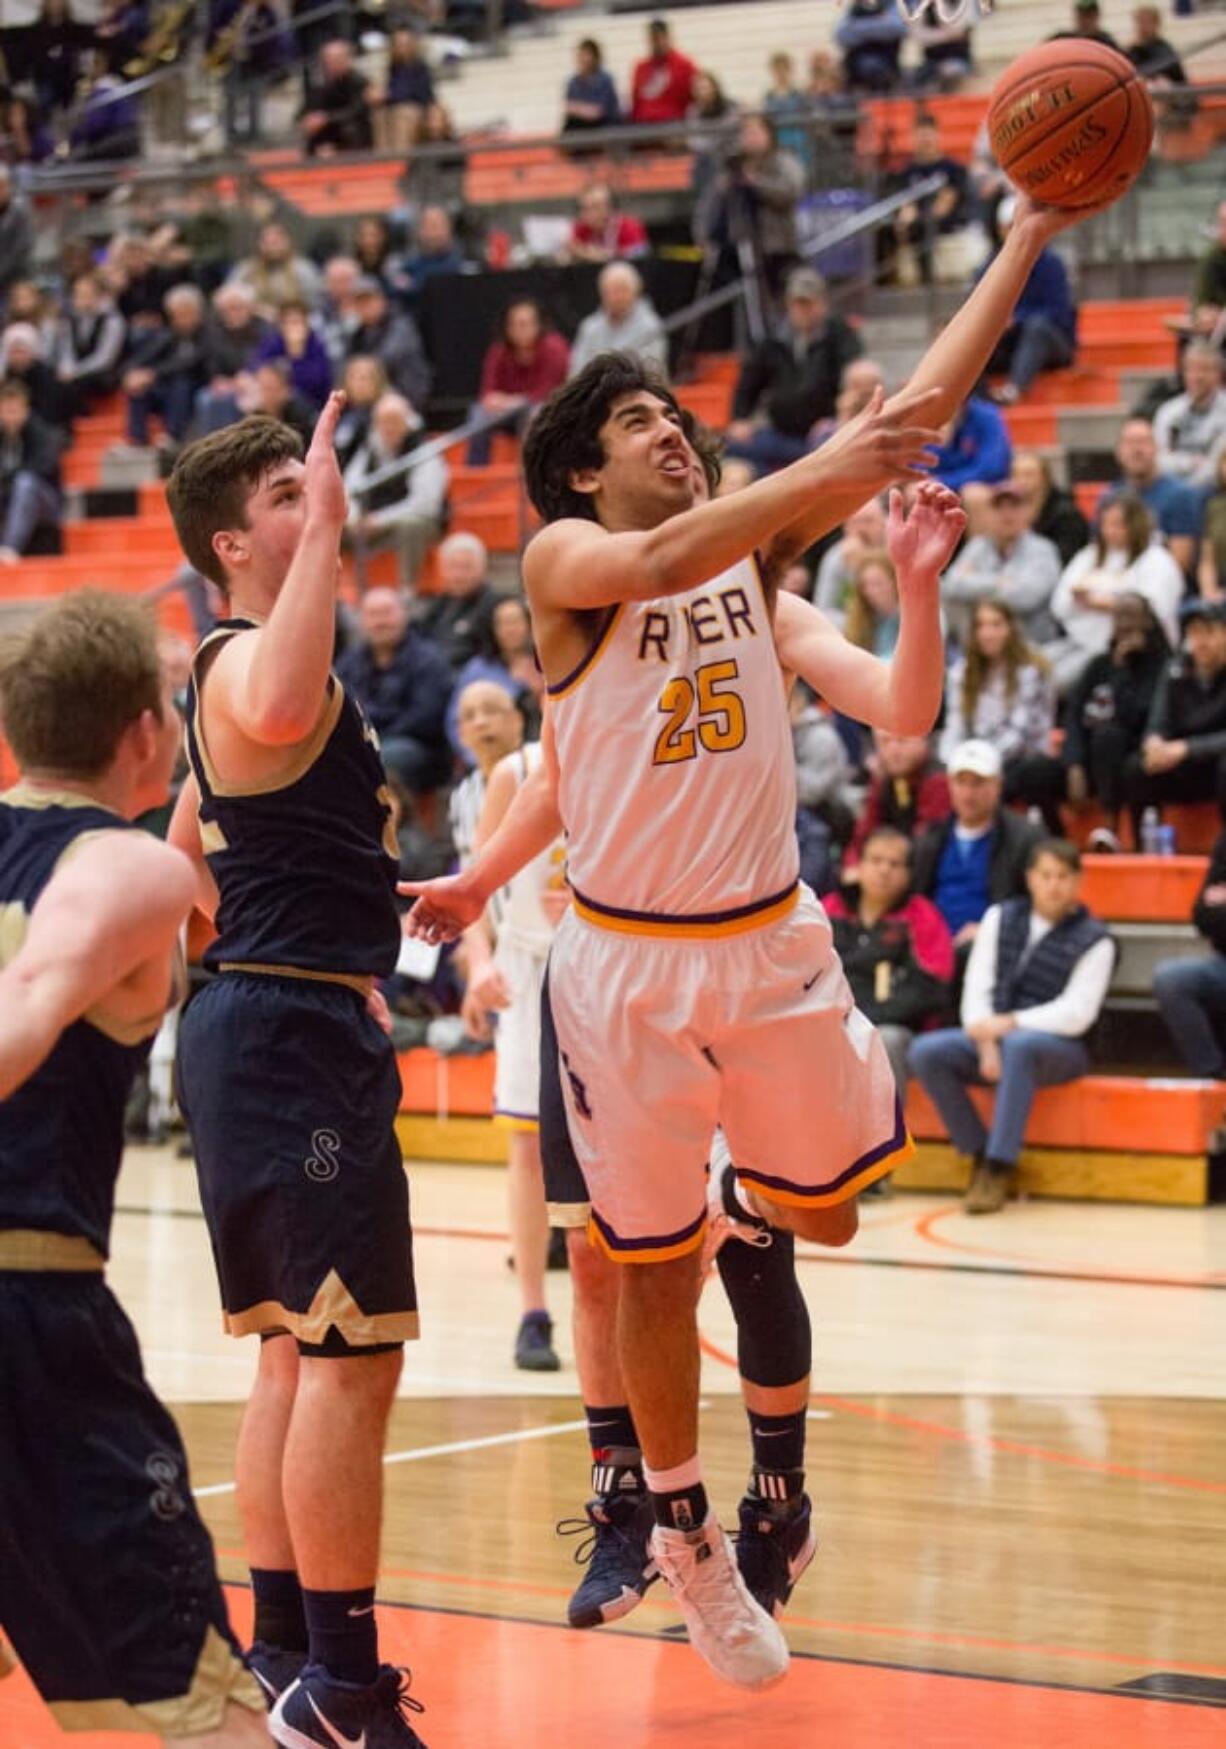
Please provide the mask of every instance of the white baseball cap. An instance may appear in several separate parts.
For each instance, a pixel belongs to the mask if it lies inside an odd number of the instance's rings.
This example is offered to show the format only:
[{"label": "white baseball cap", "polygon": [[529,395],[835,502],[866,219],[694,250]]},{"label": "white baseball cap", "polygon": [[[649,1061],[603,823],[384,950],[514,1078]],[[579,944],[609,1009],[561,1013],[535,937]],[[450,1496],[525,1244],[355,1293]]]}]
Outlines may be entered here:
[{"label": "white baseball cap", "polygon": [[999,751],[992,743],[980,738],[972,738],[964,741],[956,748],[948,763],[947,769],[949,774],[970,773],[986,779],[998,778],[1002,775],[1003,763]]}]

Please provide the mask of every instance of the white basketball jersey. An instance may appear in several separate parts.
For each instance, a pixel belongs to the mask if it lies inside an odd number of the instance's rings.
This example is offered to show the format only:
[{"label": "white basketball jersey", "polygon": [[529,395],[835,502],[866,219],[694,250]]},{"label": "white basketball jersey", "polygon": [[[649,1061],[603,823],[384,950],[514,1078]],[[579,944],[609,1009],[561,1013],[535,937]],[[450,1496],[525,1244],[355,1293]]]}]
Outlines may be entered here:
[{"label": "white basketball jersey", "polygon": [[798,874],[794,754],[783,685],[766,599],[754,560],[747,558],[709,582],[678,596],[622,604],[608,614],[603,631],[582,666],[550,692],[561,774],[560,809],[567,828],[568,873],[579,915],[612,928],[687,926],[703,931],[755,926],[773,907],[793,904]]},{"label": "white basketball jersey", "polygon": [[[548,952],[554,929],[542,906],[542,897],[545,891],[562,889],[566,883],[566,849],[564,841],[560,839],[522,869],[491,898],[489,910],[499,942],[511,942],[529,952],[543,956]],[[542,756],[540,743],[530,743],[511,756],[517,767],[519,785],[539,766]]]}]

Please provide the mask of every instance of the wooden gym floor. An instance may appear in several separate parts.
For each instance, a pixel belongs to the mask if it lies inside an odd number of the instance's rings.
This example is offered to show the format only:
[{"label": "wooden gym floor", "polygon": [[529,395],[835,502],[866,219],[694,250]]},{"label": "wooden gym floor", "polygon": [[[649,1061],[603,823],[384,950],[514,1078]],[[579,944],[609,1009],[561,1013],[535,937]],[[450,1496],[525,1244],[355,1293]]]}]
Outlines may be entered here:
[{"label": "wooden gym floor", "polygon": [[[954,1202],[915,1195],[868,1203],[854,1249],[833,1259],[802,1246],[801,1276],[813,1315],[816,1351],[808,1466],[822,1545],[785,1621],[795,1663],[784,1685],[759,1698],[719,1685],[678,1638],[677,1616],[657,1587],[625,1626],[579,1635],[560,1625],[577,1571],[553,1524],[582,1510],[588,1463],[572,1368],[536,1378],[517,1373],[508,1359],[518,1303],[506,1263],[501,1174],[495,1167],[413,1167],[423,1341],[411,1347],[390,1434],[381,1621],[386,1655],[413,1667],[429,1749],[505,1749],[539,1741],[595,1749],[734,1749],[749,1727],[764,1749],[961,1746],[1042,1749],[1226,1744],[1226,1403],[1226,1211],[1026,1202],[988,1221],[967,1221]],[[222,1337],[192,1168],[159,1150],[132,1150],[121,1181],[112,1282],[137,1322],[153,1382],[177,1412],[240,1629],[250,1620],[231,1479],[234,1435],[255,1349]],[[731,1520],[748,1468],[748,1439],[737,1395],[732,1321],[716,1280],[704,1295],[704,1459],[716,1505]],[[20,1675],[0,1685],[0,1746],[39,1749],[63,1740]],[[549,1284],[564,1354],[569,1281],[555,1274]],[[81,1742],[132,1749],[153,1739],[92,1736]]]}]

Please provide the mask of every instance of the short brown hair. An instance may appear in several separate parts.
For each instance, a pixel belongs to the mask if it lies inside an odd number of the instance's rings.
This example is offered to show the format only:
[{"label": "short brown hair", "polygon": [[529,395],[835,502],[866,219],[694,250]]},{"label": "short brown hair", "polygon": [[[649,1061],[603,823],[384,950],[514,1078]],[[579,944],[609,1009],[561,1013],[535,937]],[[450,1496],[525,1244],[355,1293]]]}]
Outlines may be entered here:
[{"label": "short brown hair", "polygon": [[1062,864],[1070,873],[1080,873],[1082,868],[1082,860],[1080,851],[1070,840],[1056,837],[1045,837],[1034,844],[1029,853],[1026,864],[1027,870],[1033,869],[1042,857],[1048,856]]},{"label": "short brown hair", "polygon": [[246,512],[249,498],[272,469],[287,460],[302,460],[301,438],[287,425],[267,415],[253,415],[188,445],[178,457],[167,486],[167,497],[179,542],[190,565],[224,589],[229,588],[225,570],[213,547],[213,537],[222,530],[247,527]]},{"label": "short brown hair", "polygon": [[136,599],[94,589],[84,589],[62,598],[43,611],[25,630],[0,640],[0,720],[20,767],[88,780],[101,776],[112,763],[122,734],[148,709],[162,719],[162,683],[155,616],[148,605]]}]

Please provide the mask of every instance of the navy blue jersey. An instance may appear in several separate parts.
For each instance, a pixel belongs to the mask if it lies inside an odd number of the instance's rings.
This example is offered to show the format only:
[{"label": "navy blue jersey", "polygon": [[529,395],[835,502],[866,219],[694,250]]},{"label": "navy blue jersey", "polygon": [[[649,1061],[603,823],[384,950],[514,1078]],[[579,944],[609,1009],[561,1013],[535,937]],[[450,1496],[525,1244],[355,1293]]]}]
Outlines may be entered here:
[{"label": "navy blue jersey", "polygon": [[234,965],[315,973],[386,977],[394,970],[401,938],[395,891],[399,865],[390,794],[374,733],[335,675],[330,678],[328,702],[317,730],[301,747],[287,751],[287,770],[282,780],[245,789],[222,782],[209,758],[201,725],[199,688],[221,640],[249,627],[250,621],[225,620],[197,652],[187,711],[187,751],[199,787],[202,844],[219,892],[218,937],[205,956],[209,968]]},{"label": "navy blue jersey", "polygon": [[[86,1238],[105,1257],[108,1246],[115,1184],[123,1150],[124,1111],[136,1074],[146,1058],[156,1021],[142,1042],[111,1037],[101,1016],[79,1020],[67,1028],[43,1065],[0,1106],[0,1229],[35,1229]],[[21,946],[29,914],[66,851],[85,834],[127,828],[129,824],[111,811],[70,795],[41,793],[20,786],[0,797],[0,966],[9,963]]]}]

